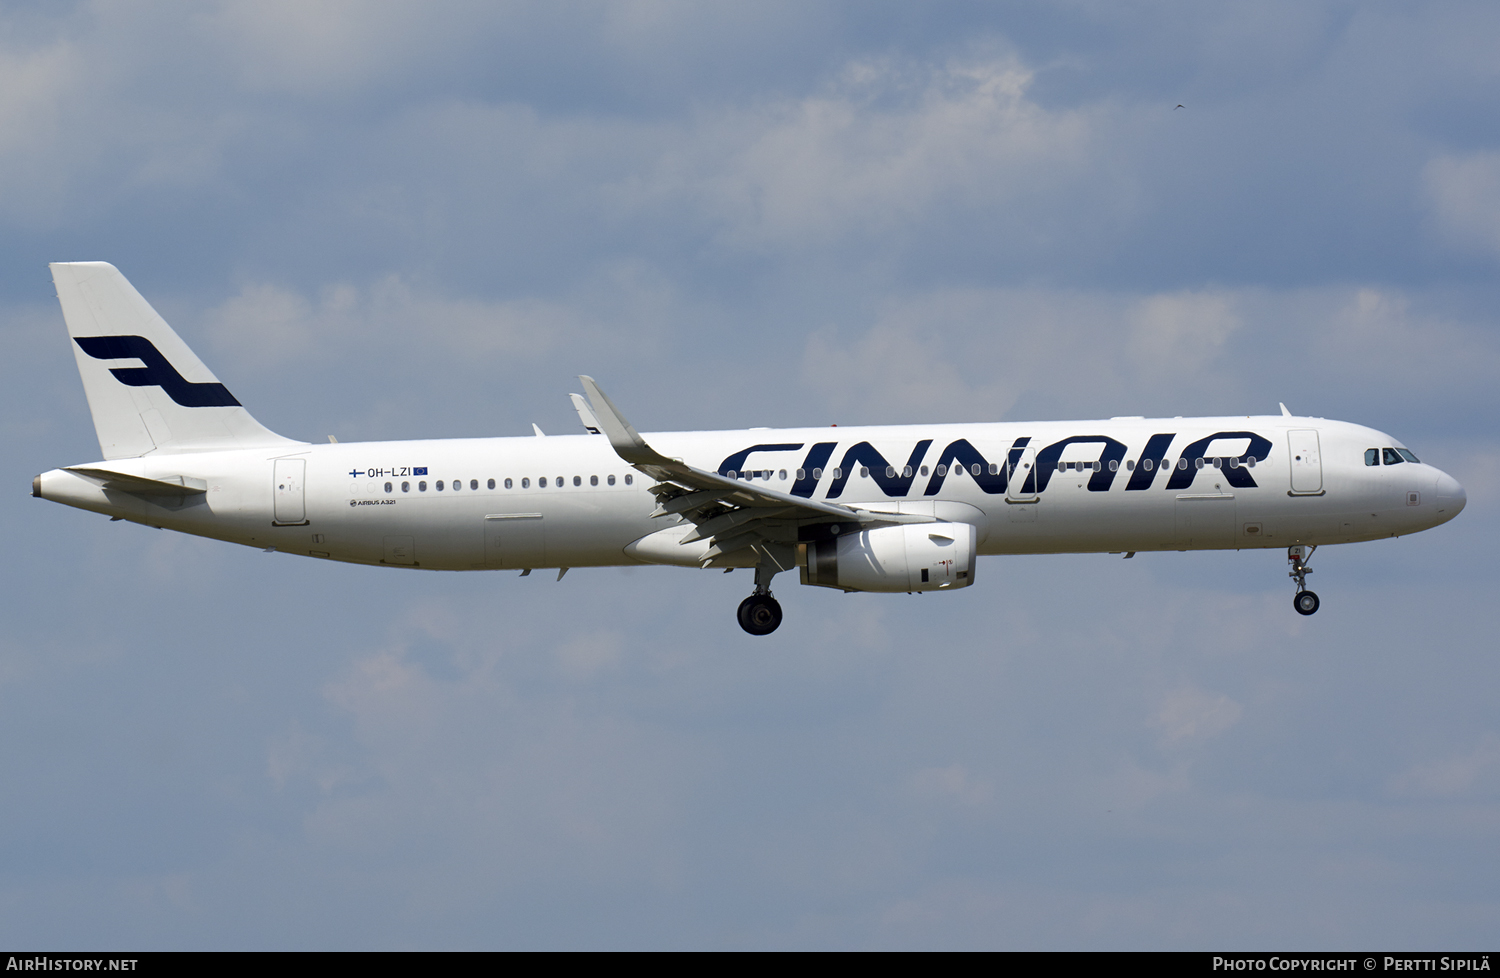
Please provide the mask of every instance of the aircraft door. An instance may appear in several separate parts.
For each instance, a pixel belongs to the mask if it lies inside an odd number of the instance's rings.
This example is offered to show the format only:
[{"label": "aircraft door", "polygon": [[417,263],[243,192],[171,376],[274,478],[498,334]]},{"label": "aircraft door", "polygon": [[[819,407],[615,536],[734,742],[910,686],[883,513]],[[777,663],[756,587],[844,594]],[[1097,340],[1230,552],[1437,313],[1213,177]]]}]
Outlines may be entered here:
[{"label": "aircraft door", "polygon": [[1009,463],[1010,469],[1007,485],[1007,500],[1013,502],[1032,502],[1037,500],[1036,459],[1036,448],[1026,447],[1022,451],[1018,460],[1014,464]]},{"label": "aircraft door", "polygon": [[305,515],[304,482],[306,460],[299,458],[274,459],[273,470],[273,522],[278,525],[300,525],[308,522]]},{"label": "aircraft door", "polygon": [[485,566],[489,568],[507,568],[522,569],[546,566],[544,523],[541,513],[485,515],[484,520]]},{"label": "aircraft door", "polygon": [[1320,494],[1323,490],[1323,478],[1318,431],[1314,429],[1296,429],[1288,432],[1291,490],[1295,494]]}]

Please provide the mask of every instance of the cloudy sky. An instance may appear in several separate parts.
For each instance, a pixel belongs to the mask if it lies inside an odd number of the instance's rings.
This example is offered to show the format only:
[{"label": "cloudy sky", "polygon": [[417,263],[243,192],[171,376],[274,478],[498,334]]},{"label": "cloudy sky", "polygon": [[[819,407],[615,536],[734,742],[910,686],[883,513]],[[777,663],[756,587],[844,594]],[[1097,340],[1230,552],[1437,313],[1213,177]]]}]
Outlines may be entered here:
[{"label": "cloudy sky", "polygon": [[[6,560],[0,677],[0,943],[36,948],[1489,948],[1500,928],[1500,687],[1496,488],[1500,475],[1500,8],[1488,3],[558,3],[261,3],[8,3],[0,11],[0,380]],[[1277,407],[1381,427],[1465,483],[1471,502],[1458,521],[1412,538],[1321,550],[1313,564],[1322,611],[1297,617],[1279,552],[985,558],[973,589],[935,597],[850,595],[778,582],[788,620],[772,638],[748,638],[732,619],[747,578],[664,568],[576,570],[567,577],[399,572],[300,560],[115,522],[28,497],[33,474],[99,454],[45,263],[104,259],[117,265],[265,425],[306,440],[512,435],[577,428],[566,394],[593,373],[641,429],[1271,412]]]}]

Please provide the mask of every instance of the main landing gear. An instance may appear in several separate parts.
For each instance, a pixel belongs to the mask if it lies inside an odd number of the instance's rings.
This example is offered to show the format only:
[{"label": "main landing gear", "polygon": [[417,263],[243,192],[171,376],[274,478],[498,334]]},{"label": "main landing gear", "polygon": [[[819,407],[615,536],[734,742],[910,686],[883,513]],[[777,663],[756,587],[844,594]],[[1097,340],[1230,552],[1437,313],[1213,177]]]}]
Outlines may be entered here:
[{"label": "main landing gear", "polygon": [[737,614],[739,623],[744,630],[753,635],[765,635],[775,631],[782,621],[783,613],[780,605],[770,592],[753,594],[743,600],[739,606]]},{"label": "main landing gear", "polygon": [[740,626],[751,635],[766,635],[775,631],[781,623],[783,615],[781,607],[772,594],[769,588],[770,581],[778,569],[763,563],[755,568],[755,591],[739,605],[737,616]]},{"label": "main landing gear", "polygon": [[1312,572],[1306,565],[1317,547],[1291,546],[1288,550],[1288,559],[1292,567],[1289,576],[1294,579],[1297,589],[1293,602],[1294,608],[1301,615],[1310,616],[1319,609],[1320,601],[1317,595],[1306,588],[1306,575]]}]

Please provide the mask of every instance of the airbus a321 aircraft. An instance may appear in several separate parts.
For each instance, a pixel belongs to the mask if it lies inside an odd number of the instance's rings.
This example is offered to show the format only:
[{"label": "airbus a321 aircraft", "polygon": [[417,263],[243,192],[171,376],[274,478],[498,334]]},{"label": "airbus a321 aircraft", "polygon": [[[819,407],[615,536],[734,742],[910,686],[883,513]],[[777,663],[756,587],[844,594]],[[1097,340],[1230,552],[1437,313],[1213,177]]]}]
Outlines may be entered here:
[{"label": "airbus a321 aircraft", "polygon": [[973,585],[980,555],[1267,548],[1288,548],[1296,612],[1312,615],[1320,601],[1306,586],[1307,561],[1315,547],[1413,533],[1452,520],[1467,502],[1462,486],[1384,433],[1355,424],[1293,415],[1228,417],[670,432],[641,436],[590,377],[579,377],[588,398],[571,395],[586,434],[316,445],[283,437],[261,426],[120,273],[106,262],[52,264],[51,270],[105,460],[52,470],[35,477],[32,495],[124,520],[291,554],[372,565],[430,570],[540,569],[651,564],[754,570],[754,592],[738,607],[739,624],[753,635],[774,632],[783,615],[769,588],[776,573],[796,570],[802,583],[850,591],[913,592],[955,590]]}]

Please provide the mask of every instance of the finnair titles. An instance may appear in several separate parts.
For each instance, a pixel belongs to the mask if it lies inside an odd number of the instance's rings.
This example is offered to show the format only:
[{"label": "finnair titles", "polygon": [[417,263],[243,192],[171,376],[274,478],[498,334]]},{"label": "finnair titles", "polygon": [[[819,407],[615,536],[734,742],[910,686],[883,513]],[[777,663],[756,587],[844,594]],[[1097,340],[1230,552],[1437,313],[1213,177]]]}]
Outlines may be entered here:
[{"label": "finnair titles", "polygon": [[579,377],[587,396],[571,395],[586,434],[316,445],[282,437],[261,426],[120,273],[106,262],[52,264],[51,269],[104,459],[48,471],[34,478],[32,495],[124,520],[291,554],[370,565],[431,570],[553,569],[654,564],[754,571],[754,592],[739,605],[738,623],[753,635],[772,633],[783,616],[770,588],[775,575],[796,570],[801,583],[850,591],[911,592],[956,590],[974,584],[981,555],[1287,548],[1296,612],[1312,615],[1320,601],[1306,586],[1307,562],[1316,546],[1410,534],[1450,521],[1466,504],[1464,488],[1389,435],[1357,424],[1291,415],[1229,417],[639,433],[590,377]]}]

